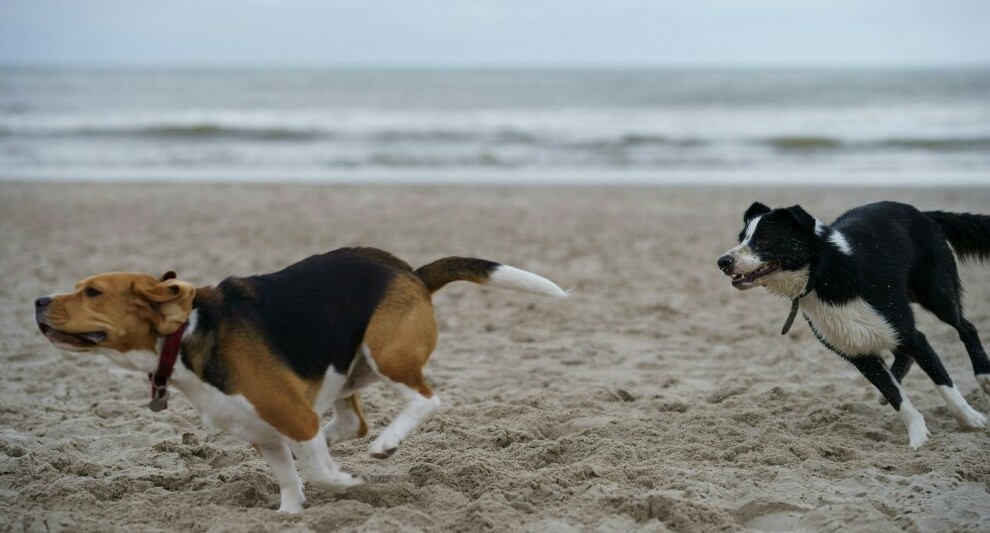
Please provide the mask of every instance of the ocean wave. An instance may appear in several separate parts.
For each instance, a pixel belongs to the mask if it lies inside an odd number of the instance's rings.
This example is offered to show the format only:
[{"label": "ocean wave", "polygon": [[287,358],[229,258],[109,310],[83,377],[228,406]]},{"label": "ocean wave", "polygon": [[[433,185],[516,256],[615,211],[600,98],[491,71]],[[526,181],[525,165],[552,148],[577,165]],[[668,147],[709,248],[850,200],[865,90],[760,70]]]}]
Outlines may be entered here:
[{"label": "ocean wave", "polygon": [[257,128],[228,126],[210,123],[197,124],[166,124],[142,126],[110,126],[30,127],[0,127],[0,137],[118,137],[180,140],[185,139],[193,140],[218,139],[273,141],[304,141],[326,136],[325,132],[311,130],[287,128]]},{"label": "ocean wave", "polygon": [[990,137],[975,137],[970,138],[928,139],[915,139],[907,138],[887,140],[879,143],[881,147],[909,150],[917,150],[939,152],[976,151],[990,151]]},{"label": "ocean wave", "polygon": [[844,144],[842,140],[836,138],[821,136],[781,136],[765,139],[764,143],[776,149],[784,151],[803,151],[837,149],[842,148]]},{"label": "ocean wave", "polygon": [[783,152],[837,151],[841,150],[862,152],[863,151],[917,151],[940,152],[990,152],[990,137],[913,138],[892,138],[872,140],[844,140],[839,138],[823,136],[781,136],[764,139],[761,143]]},{"label": "ocean wave", "polygon": [[0,123],[0,138],[42,139],[47,138],[116,138],[200,142],[214,139],[242,143],[298,143],[319,142],[377,145],[397,144],[436,147],[470,144],[489,147],[516,146],[548,147],[554,149],[612,152],[624,150],[703,149],[708,147],[763,146],[785,154],[849,151],[990,152],[990,136],[980,135],[912,136],[845,137],[841,135],[807,133],[764,136],[749,136],[735,132],[710,131],[703,136],[695,134],[675,135],[618,127],[608,129],[582,126],[577,120],[570,129],[557,127],[549,128],[538,122],[531,124],[446,124],[442,121],[424,124],[412,122],[405,124],[387,123],[336,124],[331,121],[276,125],[265,122],[228,123],[223,121],[140,123],[118,123],[110,121],[104,124],[82,123]]},{"label": "ocean wave", "polygon": [[214,124],[197,124],[195,125],[166,125],[141,128],[134,130],[83,130],[80,134],[133,135],[142,135],[153,137],[202,139],[221,138],[274,141],[302,141],[309,140],[323,136],[320,132],[307,130],[280,128],[245,128],[231,127]]}]

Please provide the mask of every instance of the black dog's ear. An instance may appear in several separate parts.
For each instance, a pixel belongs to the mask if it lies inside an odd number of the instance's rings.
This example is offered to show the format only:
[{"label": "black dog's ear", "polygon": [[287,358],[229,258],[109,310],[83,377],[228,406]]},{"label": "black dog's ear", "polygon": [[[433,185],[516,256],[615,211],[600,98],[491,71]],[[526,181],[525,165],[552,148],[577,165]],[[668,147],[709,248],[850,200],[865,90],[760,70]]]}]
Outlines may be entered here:
[{"label": "black dog's ear", "polygon": [[771,211],[771,208],[759,202],[754,202],[747,210],[744,215],[744,223],[747,223],[754,218],[765,214]]},{"label": "black dog's ear", "polygon": [[815,218],[808,213],[799,205],[795,205],[785,210],[792,219],[801,229],[811,233],[815,232],[817,222]]}]

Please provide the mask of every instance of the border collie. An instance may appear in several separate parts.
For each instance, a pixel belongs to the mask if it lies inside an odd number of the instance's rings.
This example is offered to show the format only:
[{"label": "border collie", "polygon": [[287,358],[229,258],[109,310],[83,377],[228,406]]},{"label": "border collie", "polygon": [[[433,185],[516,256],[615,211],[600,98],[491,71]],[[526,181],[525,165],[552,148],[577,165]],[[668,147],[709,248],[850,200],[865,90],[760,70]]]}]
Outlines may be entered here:
[{"label": "border collie", "polygon": [[[740,291],[763,285],[771,293],[792,300],[792,309],[782,333],[786,334],[799,308],[818,340],[854,365],[870,381],[897,412],[908,429],[910,447],[919,448],[930,436],[924,418],[912,405],[899,385],[914,361],[933,380],[951,412],[963,428],[976,429],[986,426],[986,417],[968,405],[924,335],[917,330],[910,302],[916,303],[956,329],[969,354],[978,383],[990,395],[990,363],[974,326],[963,317],[961,301],[961,284],[952,250],[962,259],[990,259],[990,216],[936,211],[922,212],[911,206],[893,202],[875,203],[854,208],[826,226],[799,206],[772,209],[756,201],[744,214],[744,228],[739,236],[739,244],[720,257],[716,263]],[[890,369],[881,356],[887,349],[895,355]]]}]

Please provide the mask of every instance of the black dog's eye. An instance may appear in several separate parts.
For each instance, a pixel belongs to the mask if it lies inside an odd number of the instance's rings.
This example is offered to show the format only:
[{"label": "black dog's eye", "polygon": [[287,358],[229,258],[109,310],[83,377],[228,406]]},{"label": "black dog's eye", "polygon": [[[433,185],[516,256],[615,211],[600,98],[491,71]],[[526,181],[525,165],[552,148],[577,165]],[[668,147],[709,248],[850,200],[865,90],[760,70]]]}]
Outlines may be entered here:
[{"label": "black dog's eye", "polygon": [[90,298],[94,298],[99,296],[103,294],[101,291],[93,287],[87,287],[84,291],[85,296],[86,296]]}]

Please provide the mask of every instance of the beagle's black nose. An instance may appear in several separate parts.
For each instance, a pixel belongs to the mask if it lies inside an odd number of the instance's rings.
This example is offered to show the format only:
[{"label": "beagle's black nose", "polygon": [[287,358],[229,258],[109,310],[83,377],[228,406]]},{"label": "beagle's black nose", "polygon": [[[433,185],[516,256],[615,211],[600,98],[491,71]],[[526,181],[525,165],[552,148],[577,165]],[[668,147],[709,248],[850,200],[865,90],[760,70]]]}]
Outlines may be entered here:
[{"label": "beagle's black nose", "polygon": [[46,297],[41,297],[35,300],[36,309],[42,309],[48,306],[52,302],[52,298],[45,296]]},{"label": "beagle's black nose", "polygon": [[717,263],[719,267],[722,271],[727,273],[732,267],[734,263],[734,258],[730,255],[727,254],[722,256],[718,259]]}]

